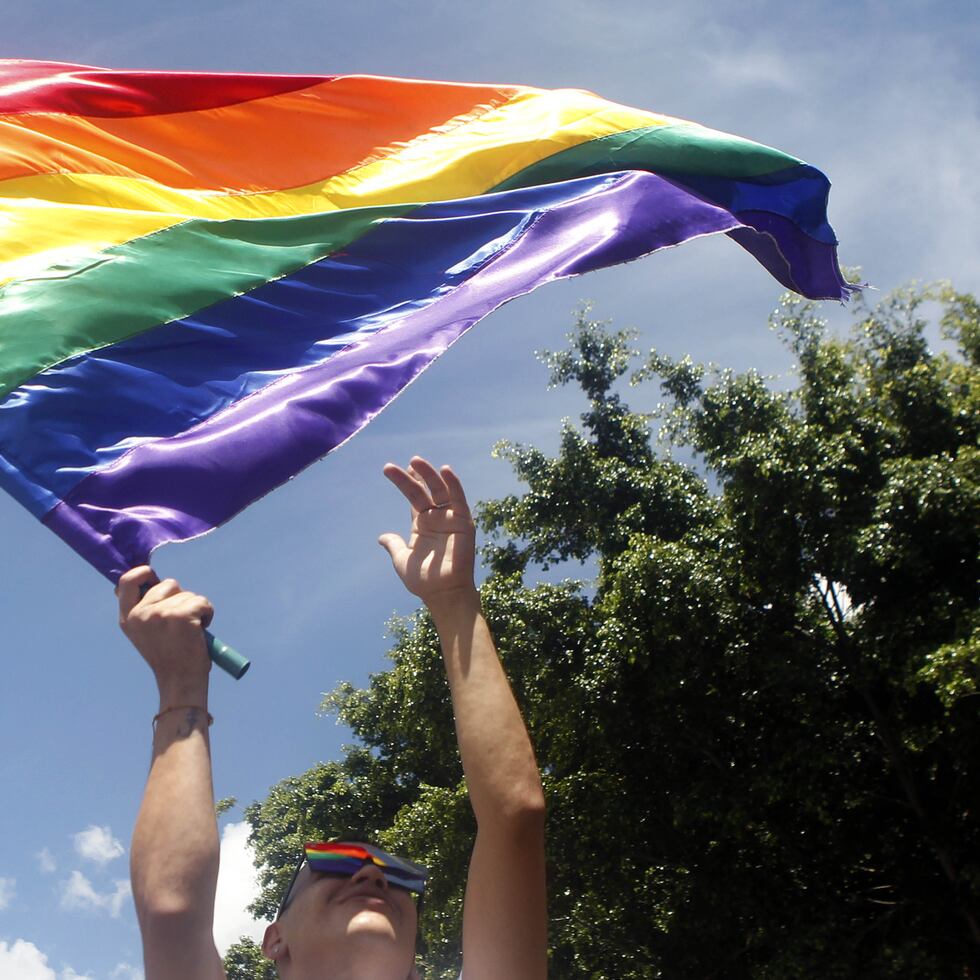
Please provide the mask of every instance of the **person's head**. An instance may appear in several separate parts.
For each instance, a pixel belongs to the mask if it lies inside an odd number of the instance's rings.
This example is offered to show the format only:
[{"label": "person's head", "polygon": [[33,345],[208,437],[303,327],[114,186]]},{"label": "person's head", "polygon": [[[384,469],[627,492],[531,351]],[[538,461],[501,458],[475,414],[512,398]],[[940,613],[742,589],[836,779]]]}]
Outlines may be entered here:
[{"label": "person's head", "polygon": [[262,948],[266,956],[276,962],[282,980],[320,980],[368,977],[378,980],[417,980],[414,963],[418,919],[416,901],[424,886],[425,870],[367,843],[336,841],[323,844],[309,844],[285,893],[276,919],[266,930]]}]

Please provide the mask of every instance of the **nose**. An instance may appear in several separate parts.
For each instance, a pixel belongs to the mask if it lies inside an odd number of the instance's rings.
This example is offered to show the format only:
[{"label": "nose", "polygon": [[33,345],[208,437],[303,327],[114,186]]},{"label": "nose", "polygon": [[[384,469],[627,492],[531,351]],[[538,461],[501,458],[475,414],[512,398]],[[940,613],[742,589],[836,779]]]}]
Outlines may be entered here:
[{"label": "nose", "polygon": [[369,882],[384,891],[388,890],[388,882],[381,870],[372,862],[365,862],[357,872],[352,876],[351,880],[353,884],[365,883]]}]

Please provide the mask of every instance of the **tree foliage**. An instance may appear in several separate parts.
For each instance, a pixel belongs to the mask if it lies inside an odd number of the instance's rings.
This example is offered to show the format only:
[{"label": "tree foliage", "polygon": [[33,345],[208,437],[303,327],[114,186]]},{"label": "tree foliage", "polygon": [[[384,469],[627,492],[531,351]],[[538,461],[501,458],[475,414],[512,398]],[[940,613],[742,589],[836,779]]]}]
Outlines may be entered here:
[{"label": "tree foliage", "polygon": [[[545,356],[554,384],[577,383],[589,401],[580,428],[566,422],[554,458],[525,445],[499,447],[528,489],[480,508],[490,574],[482,590],[485,609],[538,752],[548,797],[552,972],[560,978],[979,977],[980,925],[980,649],[977,577],[980,518],[980,304],[946,287],[900,290],[874,308],[857,302],[855,330],[846,340],[831,336],[812,305],[787,297],[772,320],[798,361],[797,383],[782,391],[754,372],[738,374],[630,349],[634,339],[580,315],[567,350]],[[302,841],[357,828],[432,867],[433,882],[423,919],[424,959],[432,978],[457,976],[463,882],[474,829],[454,740],[451,708],[432,624],[422,612],[395,626],[391,669],[373,677],[367,691],[343,685],[324,700],[356,734],[344,757],[283,781],[247,812],[264,882],[257,912],[272,913]],[[588,562],[595,581],[527,584],[540,570],[571,560]],[[659,382],[664,401],[642,415],[622,398],[625,379]],[[937,308],[948,349],[930,350],[925,312]]]},{"label": "tree foliage", "polygon": [[260,946],[248,937],[243,937],[229,948],[224,958],[224,964],[227,980],[277,980],[278,975],[274,964],[263,956]]}]

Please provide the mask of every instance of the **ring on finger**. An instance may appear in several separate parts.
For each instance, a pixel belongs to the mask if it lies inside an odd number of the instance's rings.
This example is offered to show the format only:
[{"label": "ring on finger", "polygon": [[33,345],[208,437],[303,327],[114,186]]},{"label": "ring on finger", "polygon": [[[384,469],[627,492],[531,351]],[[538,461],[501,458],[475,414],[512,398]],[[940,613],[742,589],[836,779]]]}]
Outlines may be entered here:
[{"label": "ring on finger", "polygon": [[435,509],[446,509],[450,507],[450,502],[446,501],[448,502],[442,503],[434,503],[425,509],[425,511],[429,511]]}]

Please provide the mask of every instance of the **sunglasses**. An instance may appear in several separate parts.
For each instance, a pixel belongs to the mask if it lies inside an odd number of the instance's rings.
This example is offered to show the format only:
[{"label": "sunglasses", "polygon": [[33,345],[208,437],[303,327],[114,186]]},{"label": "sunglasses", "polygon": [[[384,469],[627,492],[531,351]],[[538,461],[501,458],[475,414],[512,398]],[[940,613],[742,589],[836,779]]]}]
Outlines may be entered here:
[{"label": "sunglasses", "polygon": [[388,884],[405,889],[419,896],[423,895],[428,869],[390,853],[372,844],[346,841],[332,841],[306,844],[277,912],[277,919],[282,915],[289,903],[300,872],[306,863],[314,872],[348,876],[353,876],[367,864],[372,864],[380,869]]}]

